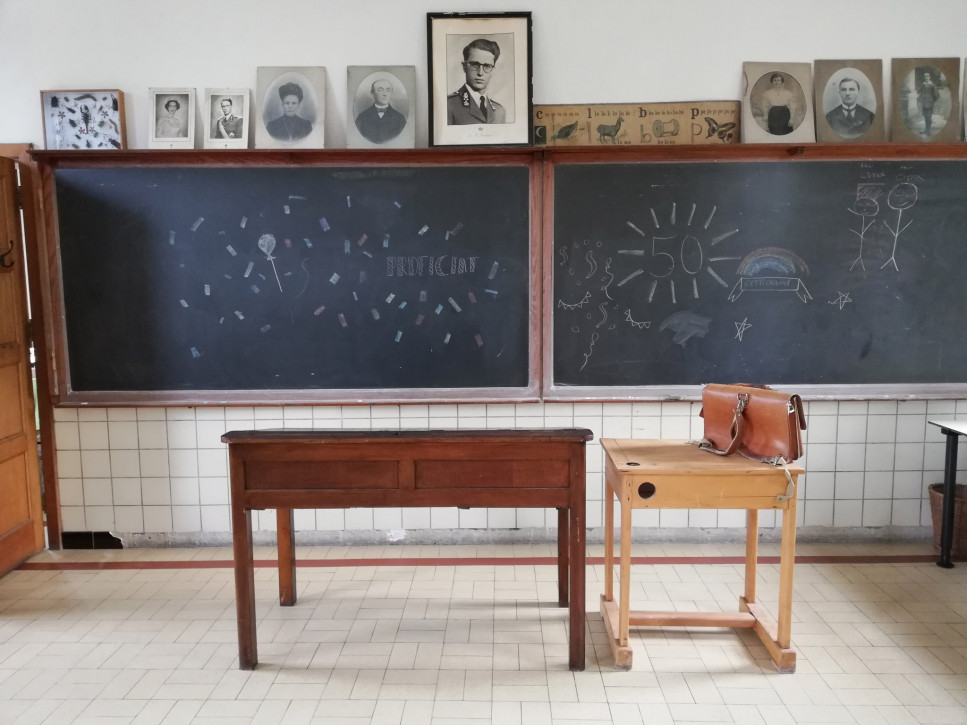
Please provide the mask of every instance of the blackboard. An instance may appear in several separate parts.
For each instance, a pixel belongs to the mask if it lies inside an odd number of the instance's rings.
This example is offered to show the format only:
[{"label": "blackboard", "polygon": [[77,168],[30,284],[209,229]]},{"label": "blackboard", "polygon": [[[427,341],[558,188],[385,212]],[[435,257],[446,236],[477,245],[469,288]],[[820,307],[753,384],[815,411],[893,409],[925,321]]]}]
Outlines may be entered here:
[{"label": "blackboard", "polygon": [[692,393],[706,382],[757,382],[837,397],[892,397],[964,390],[967,374],[967,161],[914,159],[576,162],[565,157],[555,163],[544,198],[552,203],[552,248],[545,258],[552,291],[545,298],[551,317],[545,364],[546,398],[624,398]]},{"label": "blackboard", "polygon": [[248,400],[256,391],[270,391],[272,400],[469,399],[536,394],[537,368],[532,351],[532,267],[531,168],[525,163],[331,166],[322,167],[102,166],[57,168],[53,171],[68,373],[67,402],[117,400],[136,402],[158,399],[209,402]]}]

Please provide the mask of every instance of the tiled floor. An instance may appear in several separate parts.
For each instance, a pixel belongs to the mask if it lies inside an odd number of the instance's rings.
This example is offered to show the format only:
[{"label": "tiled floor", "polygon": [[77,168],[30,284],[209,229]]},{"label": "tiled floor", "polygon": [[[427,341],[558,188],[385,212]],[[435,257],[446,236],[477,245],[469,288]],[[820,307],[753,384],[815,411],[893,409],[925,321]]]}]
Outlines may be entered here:
[{"label": "tiled floor", "polygon": [[[947,571],[934,566],[929,545],[799,545],[792,635],[799,662],[796,674],[776,674],[759,640],[748,629],[633,630],[634,668],[615,672],[598,607],[602,572],[600,547],[589,546],[587,670],[568,671],[566,609],[557,608],[553,546],[300,547],[299,601],[295,607],[279,607],[272,549],[257,549],[258,628],[259,666],[255,671],[238,671],[233,578],[228,548],[45,552],[0,580],[0,723],[317,723],[561,725],[699,723],[967,723],[967,562]],[[633,555],[658,559],[633,566],[632,608],[735,610],[741,589],[743,545],[636,545]],[[759,600],[774,613],[778,565],[760,564]],[[514,564],[494,565],[474,561],[485,557],[513,557]],[[903,555],[926,555],[926,561],[903,561]],[[777,553],[765,544],[759,554]]]}]

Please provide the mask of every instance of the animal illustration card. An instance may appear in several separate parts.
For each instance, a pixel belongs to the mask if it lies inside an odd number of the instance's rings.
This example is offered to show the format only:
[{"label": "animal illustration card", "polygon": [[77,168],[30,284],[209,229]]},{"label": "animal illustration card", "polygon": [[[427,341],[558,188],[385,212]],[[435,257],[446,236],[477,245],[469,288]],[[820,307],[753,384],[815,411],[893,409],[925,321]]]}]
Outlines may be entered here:
[{"label": "animal illustration card", "polygon": [[655,145],[683,145],[739,143],[739,103],[732,101],[689,102],[624,104],[534,105],[535,144],[553,146]]}]

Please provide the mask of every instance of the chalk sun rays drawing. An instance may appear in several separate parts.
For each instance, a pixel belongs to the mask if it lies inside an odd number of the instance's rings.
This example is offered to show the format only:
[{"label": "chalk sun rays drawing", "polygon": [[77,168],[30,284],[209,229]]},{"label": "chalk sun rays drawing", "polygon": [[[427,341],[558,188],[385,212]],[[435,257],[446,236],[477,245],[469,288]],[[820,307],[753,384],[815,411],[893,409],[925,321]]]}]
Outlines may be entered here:
[{"label": "chalk sun rays drawing", "polygon": [[648,285],[647,302],[652,303],[662,295],[676,306],[688,299],[700,299],[702,294],[701,280],[706,280],[728,291],[731,286],[715,268],[718,263],[738,261],[741,257],[717,254],[716,247],[728,241],[740,232],[739,228],[721,227],[717,205],[701,210],[696,203],[679,204],[674,201],[669,208],[659,209],[650,206],[644,214],[646,221],[626,220],[626,226],[643,239],[639,246],[628,246],[616,252],[624,258],[641,258],[641,263],[616,282],[617,287],[643,283]]}]

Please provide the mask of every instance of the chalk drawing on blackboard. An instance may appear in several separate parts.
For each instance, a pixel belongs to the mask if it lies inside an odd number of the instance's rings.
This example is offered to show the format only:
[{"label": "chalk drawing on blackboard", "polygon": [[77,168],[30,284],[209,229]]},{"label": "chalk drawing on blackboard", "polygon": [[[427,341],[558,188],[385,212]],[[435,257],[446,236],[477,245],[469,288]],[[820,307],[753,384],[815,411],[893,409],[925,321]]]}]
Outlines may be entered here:
[{"label": "chalk drawing on blackboard", "polygon": [[748,322],[748,318],[746,317],[740,322],[735,322],[736,332],[735,338],[741,342],[743,338],[745,332],[753,326]]},{"label": "chalk drawing on blackboard", "polygon": [[591,292],[585,291],[584,297],[580,302],[574,303],[566,303],[562,300],[558,299],[558,308],[562,308],[568,310],[578,309],[583,307],[591,300]]},{"label": "chalk drawing on blackboard", "polygon": [[263,234],[258,241],[258,248],[266,255],[267,261],[271,263],[279,288],[280,292],[283,291],[280,279],[274,261],[276,258],[271,255],[274,250],[276,245],[276,238],[271,234]]},{"label": "chalk drawing on blackboard", "polygon": [[849,293],[840,291],[835,299],[828,301],[828,304],[833,305],[837,305],[841,311],[845,306],[845,305],[853,301],[851,298]]},{"label": "chalk drawing on blackboard", "polygon": [[676,312],[667,317],[659,326],[659,332],[669,328],[673,333],[673,342],[684,347],[685,343],[694,336],[703,337],[708,333],[711,318],[687,310]]},{"label": "chalk drawing on blackboard", "polygon": [[802,259],[789,250],[773,247],[754,250],[743,258],[737,269],[739,279],[728,296],[729,301],[735,301],[745,292],[794,292],[804,304],[812,298],[801,278],[802,275],[808,276],[808,267]]},{"label": "chalk drawing on blackboard", "polygon": [[630,323],[631,326],[640,329],[649,329],[651,325],[651,321],[637,321],[633,319],[631,308],[625,310],[625,320]]},{"label": "chalk drawing on blackboard", "polygon": [[866,271],[863,254],[867,231],[872,227],[876,220],[874,218],[879,212],[879,204],[877,200],[882,192],[882,184],[863,183],[857,186],[856,198],[852,207],[847,211],[860,217],[860,230],[849,230],[859,237],[859,246],[858,255],[850,267],[851,272],[858,262],[862,270]]},{"label": "chalk drawing on blackboard", "polygon": [[592,333],[588,349],[588,351],[584,353],[584,361],[580,369],[583,370],[586,366],[589,360],[593,353],[593,349],[595,344],[599,338],[599,336],[597,332]]},{"label": "chalk drawing on blackboard", "polygon": [[893,234],[893,244],[891,256],[881,267],[881,269],[892,263],[896,271],[899,271],[895,258],[896,250],[900,234],[910,226],[912,220],[908,221],[901,229],[901,224],[903,211],[915,205],[918,199],[918,189],[915,184],[908,182],[903,182],[893,187],[888,196],[887,202],[890,207],[898,212],[895,226],[891,228],[888,222],[884,221],[884,226]]}]

